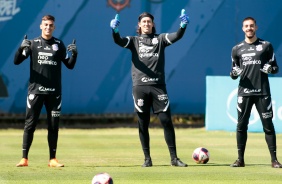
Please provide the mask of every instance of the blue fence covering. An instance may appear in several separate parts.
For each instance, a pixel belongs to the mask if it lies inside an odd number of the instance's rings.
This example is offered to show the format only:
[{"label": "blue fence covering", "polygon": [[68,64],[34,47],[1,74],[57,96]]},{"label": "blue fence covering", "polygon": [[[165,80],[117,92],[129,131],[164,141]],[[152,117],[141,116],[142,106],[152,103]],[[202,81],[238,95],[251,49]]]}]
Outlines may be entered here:
[{"label": "blue fence covering", "polygon": [[[237,95],[239,79],[233,81],[230,77],[222,76],[207,76],[206,81],[207,92],[206,95],[206,109],[205,124],[206,130],[216,130],[235,131],[237,123]],[[271,93],[273,112],[273,122],[277,133],[282,133],[282,128],[281,124],[282,120],[282,96],[280,90],[281,90],[282,78],[280,77],[270,77],[269,80],[271,88]],[[254,104],[249,121],[248,131],[253,132],[263,132],[262,124],[258,113]]]},{"label": "blue fence covering", "polygon": [[[63,40],[65,44],[69,44],[75,37],[79,53],[77,64],[74,70],[63,69],[63,100],[62,113],[133,113],[132,86],[130,73],[131,61],[131,55],[129,51],[114,44],[109,25],[112,18],[119,12],[121,24],[119,29],[122,36],[135,35],[138,16],[145,11],[151,12],[155,17],[155,21],[157,33],[174,32],[178,29],[180,21],[179,16],[182,8],[186,9],[191,21],[183,38],[166,50],[166,67],[167,87],[173,113],[205,113],[206,101],[206,76],[225,76],[229,74],[231,62],[230,58],[231,48],[245,37],[242,31],[242,19],[248,16],[256,17],[259,29],[258,36],[273,43],[279,65],[281,59],[281,40],[282,24],[278,24],[282,17],[282,1],[278,0],[197,0],[180,1],[156,0],[124,0],[120,1],[110,0],[50,0],[46,1],[40,0],[0,0],[0,33],[1,37],[0,52],[0,91],[8,91],[8,96],[4,95],[0,98],[0,112],[9,113],[25,113],[27,88],[29,73],[29,59],[17,66],[13,64],[13,56],[26,33],[30,39],[39,36],[41,32],[39,25],[44,14],[53,14],[56,18],[56,29],[53,35]],[[280,72],[277,76],[282,76]]]}]

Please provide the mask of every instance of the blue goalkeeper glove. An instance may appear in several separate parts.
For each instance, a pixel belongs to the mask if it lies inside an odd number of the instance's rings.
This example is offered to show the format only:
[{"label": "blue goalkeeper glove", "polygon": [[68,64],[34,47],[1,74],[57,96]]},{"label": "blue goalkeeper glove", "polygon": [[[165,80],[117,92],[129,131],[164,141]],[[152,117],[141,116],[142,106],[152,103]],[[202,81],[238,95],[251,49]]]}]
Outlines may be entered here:
[{"label": "blue goalkeeper glove", "polygon": [[185,14],[185,9],[182,9],[181,12],[181,16],[179,18],[181,19],[181,23],[180,24],[181,28],[185,28],[190,21],[189,17]]},{"label": "blue goalkeeper glove", "polygon": [[118,27],[120,23],[119,18],[119,14],[116,14],[115,19],[112,19],[110,23],[110,26],[116,34],[118,31]]}]

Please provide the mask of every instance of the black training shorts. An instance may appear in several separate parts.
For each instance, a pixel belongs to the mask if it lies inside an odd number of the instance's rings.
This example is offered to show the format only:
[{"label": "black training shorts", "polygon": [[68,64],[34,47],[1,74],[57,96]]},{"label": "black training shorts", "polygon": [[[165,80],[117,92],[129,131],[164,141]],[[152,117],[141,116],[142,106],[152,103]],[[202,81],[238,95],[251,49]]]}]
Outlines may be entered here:
[{"label": "black training shorts", "polygon": [[133,86],[133,98],[134,102],[135,112],[150,112],[151,106],[154,113],[166,112],[169,108],[169,99],[167,93],[166,86],[164,85],[140,85],[136,86]]}]

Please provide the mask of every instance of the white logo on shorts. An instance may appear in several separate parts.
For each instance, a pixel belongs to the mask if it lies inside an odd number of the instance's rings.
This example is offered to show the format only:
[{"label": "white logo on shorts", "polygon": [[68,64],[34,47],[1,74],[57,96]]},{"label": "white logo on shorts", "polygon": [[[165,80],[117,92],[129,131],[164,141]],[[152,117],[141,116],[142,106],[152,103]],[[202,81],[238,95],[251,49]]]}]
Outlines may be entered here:
[{"label": "white logo on shorts", "polygon": [[60,111],[51,111],[52,118],[53,117],[59,117],[60,115]]},{"label": "white logo on shorts", "polygon": [[240,97],[239,95],[238,99],[238,103],[242,103],[243,101],[243,97]]},{"label": "white logo on shorts", "polygon": [[29,100],[33,100],[35,96],[34,94],[31,94],[28,96]]},{"label": "white logo on shorts", "polygon": [[139,106],[143,106],[144,104],[144,100],[142,99],[138,99],[137,102],[138,107]]}]

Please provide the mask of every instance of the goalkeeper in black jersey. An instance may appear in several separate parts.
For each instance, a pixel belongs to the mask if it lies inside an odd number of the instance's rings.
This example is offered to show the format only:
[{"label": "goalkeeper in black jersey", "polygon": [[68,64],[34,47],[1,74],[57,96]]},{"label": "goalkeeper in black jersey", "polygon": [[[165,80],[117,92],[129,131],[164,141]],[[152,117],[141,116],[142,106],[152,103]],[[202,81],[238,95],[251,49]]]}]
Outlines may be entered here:
[{"label": "goalkeeper in black jersey", "polygon": [[[25,124],[23,137],[22,154],[22,160],[16,165],[17,167],[28,166],[28,155],[33,139],[34,133],[43,105],[45,105],[47,114],[48,130],[48,137],[49,153],[50,157],[48,166],[53,167],[63,167],[64,165],[57,162],[56,155],[59,126],[59,116],[60,118],[62,100],[61,93],[61,78],[62,62],[69,69],[73,69],[75,65],[77,56],[77,50],[74,39],[72,44],[68,45],[67,49],[62,41],[52,36],[55,29],[55,18],[51,15],[43,16],[40,28],[42,31],[40,36],[31,40],[27,40],[26,36],[18,50],[16,51],[14,59],[14,64],[18,65],[30,56],[30,75],[28,89]],[[69,57],[67,51],[72,53],[71,57]]]},{"label": "goalkeeper in black jersey", "polygon": [[186,167],[187,165],[180,160],[177,156],[176,149],[175,133],[171,118],[170,103],[166,89],[165,78],[165,73],[164,69],[165,65],[165,48],[170,45],[181,39],[185,31],[187,25],[189,21],[189,17],[185,14],[185,10],[182,10],[180,18],[181,22],[180,27],[176,33],[156,34],[156,31],[154,23],[154,17],[149,13],[145,12],[140,15],[138,19],[138,27],[137,32],[138,36],[121,37],[118,30],[119,23],[120,23],[118,13],[115,18],[112,20],[110,25],[113,31],[113,38],[115,43],[122,47],[129,49],[132,54],[132,68],[133,94],[135,110],[138,117],[139,131],[139,135],[145,158],[145,161],[142,167],[152,167],[152,161],[150,153],[149,137],[149,133],[148,129],[150,121],[150,109],[152,108],[154,113],[157,114],[160,121],[164,128],[164,134],[167,145],[168,146],[171,158],[171,165],[174,166]]},{"label": "goalkeeper in black jersey", "polygon": [[247,139],[247,133],[250,115],[253,106],[254,104],[260,116],[260,117],[265,135],[265,138],[271,157],[272,168],[282,168],[282,165],[277,161],[276,150],[277,150],[275,129],[272,121],[273,115],[272,104],[268,74],[276,74],[279,70],[274,53],[274,50],[270,42],[257,38],[256,33],[257,27],[255,19],[251,17],[248,17],[243,20],[243,25],[242,29],[245,34],[245,40],[239,43],[233,47],[231,56],[232,58],[232,68],[230,73],[231,79],[237,79],[240,75],[240,79],[238,89],[237,109],[238,115],[238,121],[236,134],[237,140],[238,158],[234,163],[229,166],[234,167],[245,167],[244,156]]}]

